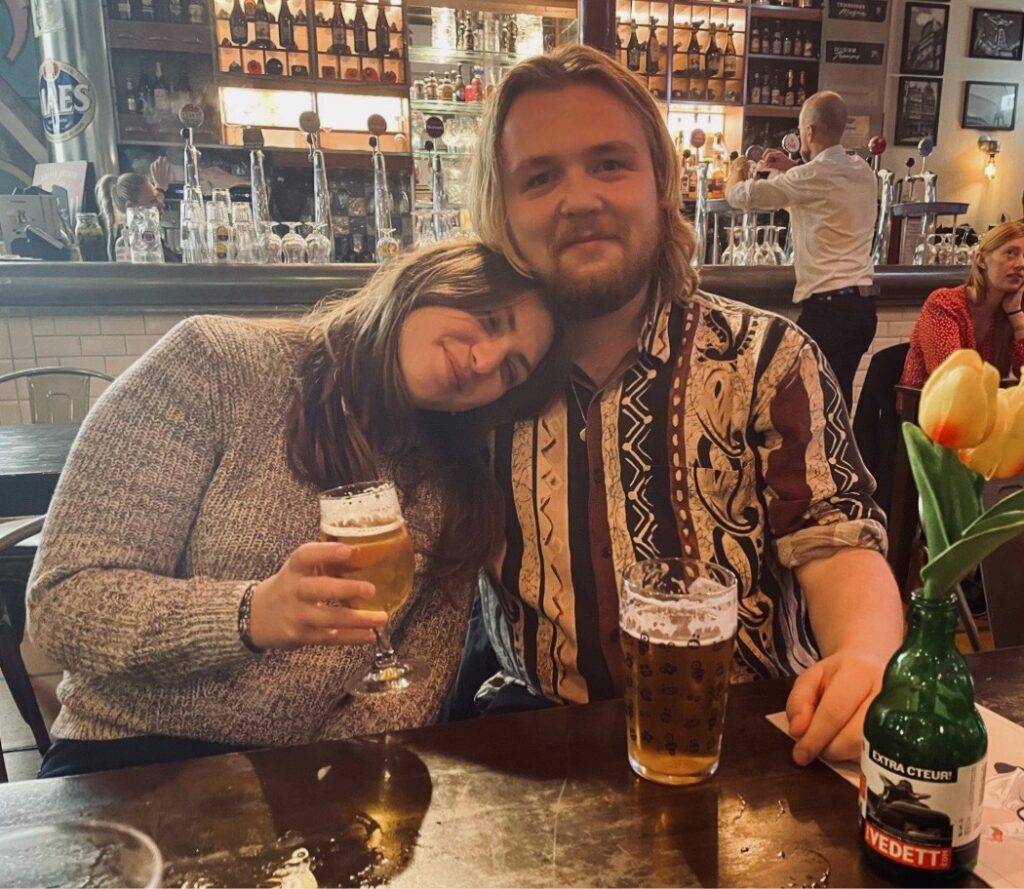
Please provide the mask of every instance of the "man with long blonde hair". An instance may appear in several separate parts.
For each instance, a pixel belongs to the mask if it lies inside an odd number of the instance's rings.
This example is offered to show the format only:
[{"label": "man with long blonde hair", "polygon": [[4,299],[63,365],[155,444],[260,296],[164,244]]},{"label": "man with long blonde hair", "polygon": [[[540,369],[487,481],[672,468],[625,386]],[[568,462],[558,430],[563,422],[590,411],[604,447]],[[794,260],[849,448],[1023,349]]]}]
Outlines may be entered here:
[{"label": "man with long blonde hair", "polygon": [[567,319],[575,372],[560,401],[538,418],[498,430],[494,444],[494,471],[505,496],[506,548],[481,587],[482,616],[504,675],[481,693],[527,689],[534,701],[583,702],[622,694],[623,669],[617,634],[617,585],[625,566],[641,558],[679,555],[720,563],[739,577],[740,613],[735,674],[744,677],[798,675],[788,706],[796,762],[858,756],[863,715],[903,630],[899,596],[884,559],[884,517],[870,498],[873,482],[858,458],[841,393],[817,348],[797,327],[777,316],[703,293],[691,264],[695,236],[682,217],[678,162],[660,109],[629,71],[590,47],[570,46],[520,63],[501,81],[485,112],[469,190],[472,220],[483,241],[550,288]]}]

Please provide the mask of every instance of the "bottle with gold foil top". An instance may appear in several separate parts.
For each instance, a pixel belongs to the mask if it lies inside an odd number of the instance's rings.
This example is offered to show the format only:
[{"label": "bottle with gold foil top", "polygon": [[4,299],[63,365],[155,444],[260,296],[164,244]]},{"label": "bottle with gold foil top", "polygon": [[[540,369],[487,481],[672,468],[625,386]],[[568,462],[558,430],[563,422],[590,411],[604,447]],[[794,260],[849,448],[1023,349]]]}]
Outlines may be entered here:
[{"label": "bottle with gold foil top", "polygon": [[912,596],[906,640],[886,668],[882,689],[868,709],[864,729],[859,800],[859,842],[870,864],[900,885],[944,883],[970,870],[977,863],[980,841],[987,741],[986,728],[975,706],[973,679],[954,642],[957,614],[953,595],[934,601],[917,592]]}]

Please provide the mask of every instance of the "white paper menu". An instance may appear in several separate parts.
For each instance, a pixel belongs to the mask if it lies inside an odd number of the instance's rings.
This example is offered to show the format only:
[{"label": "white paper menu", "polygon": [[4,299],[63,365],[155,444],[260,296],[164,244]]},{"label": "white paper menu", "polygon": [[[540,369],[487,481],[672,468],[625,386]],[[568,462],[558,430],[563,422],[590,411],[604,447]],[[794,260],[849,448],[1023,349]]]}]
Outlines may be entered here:
[{"label": "white paper menu", "polygon": [[[974,870],[975,874],[996,889],[1024,886],[1024,728],[980,705],[979,709],[988,733],[988,747],[982,833],[978,863]],[[855,787],[859,786],[859,767],[857,763],[826,763],[829,767]],[[765,716],[780,731],[787,733],[788,720],[782,711]]]}]

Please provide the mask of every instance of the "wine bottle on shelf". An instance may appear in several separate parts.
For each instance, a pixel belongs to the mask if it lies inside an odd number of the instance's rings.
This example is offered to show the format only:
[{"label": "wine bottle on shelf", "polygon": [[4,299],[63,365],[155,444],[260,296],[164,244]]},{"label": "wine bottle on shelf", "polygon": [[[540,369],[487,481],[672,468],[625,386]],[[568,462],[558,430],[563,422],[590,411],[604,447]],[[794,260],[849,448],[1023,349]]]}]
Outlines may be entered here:
[{"label": "wine bottle on shelf", "polygon": [[167,18],[170,23],[180,23],[184,21],[184,12],[182,4],[182,0],[168,0],[167,7]]},{"label": "wine bottle on shelf", "polygon": [[435,73],[432,69],[426,80],[425,87],[426,99],[429,101],[436,101],[438,98],[438,85]]},{"label": "wine bottle on shelf", "polygon": [[662,53],[662,49],[657,37],[656,28],[657,18],[651,15],[650,19],[648,40],[646,46],[646,74],[653,75],[659,73]]},{"label": "wine bottle on shelf", "polygon": [[118,0],[117,6],[118,18],[126,21],[132,19],[132,11],[131,0]]},{"label": "wine bottle on shelf", "polygon": [[233,7],[229,19],[229,25],[230,35],[232,42],[239,46],[245,46],[248,42],[248,22],[241,4],[239,0],[234,0]]},{"label": "wine bottle on shelf", "polygon": [[633,71],[640,71],[640,44],[637,33],[637,24],[635,20],[631,20],[630,25],[631,32],[626,51],[626,63],[628,68]]},{"label": "wine bottle on shelf", "polygon": [[391,30],[386,16],[384,0],[379,0],[378,13],[375,25],[376,39],[376,54],[382,58],[387,56],[390,50],[390,36]]},{"label": "wine bottle on shelf", "polygon": [[143,21],[151,22],[156,20],[155,11],[153,0],[140,0],[139,11],[139,18]]},{"label": "wine bottle on shelf", "polygon": [[761,77],[760,73],[755,71],[752,76],[749,98],[749,102],[754,105],[761,104],[761,95],[762,91],[761,82]]},{"label": "wine bottle on shelf", "polygon": [[806,79],[806,71],[801,69],[799,76],[799,82],[796,94],[796,106],[802,106],[806,100],[807,96]]},{"label": "wine bottle on shelf", "polygon": [[783,98],[783,104],[787,107],[794,107],[796,103],[796,95],[794,71],[791,67],[787,72],[786,79],[786,89]]},{"label": "wine bottle on shelf", "polygon": [[788,56],[793,55],[793,36],[790,30],[787,28],[784,33],[782,44],[782,54]]},{"label": "wine bottle on shelf", "polygon": [[287,0],[282,0],[277,22],[278,26],[279,43],[282,49],[289,51],[296,51],[298,48],[294,40],[295,28],[294,16],[292,13]]},{"label": "wine bottle on shelf", "polygon": [[464,31],[464,47],[466,51],[473,52],[477,50],[477,37],[474,23],[471,12],[467,11],[465,16]]},{"label": "wine bottle on shelf", "polygon": [[750,33],[750,54],[760,54],[762,50],[760,26],[754,25]]},{"label": "wine bottle on shelf", "polygon": [[781,25],[777,24],[772,38],[771,49],[771,54],[778,56],[782,54],[782,50],[783,40],[782,36]]},{"label": "wine bottle on shelf", "polygon": [[707,79],[718,77],[721,73],[721,51],[717,42],[717,25],[714,23],[709,23],[709,42],[705,53],[704,66],[704,72]]},{"label": "wine bottle on shelf", "polygon": [[771,98],[771,104],[774,106],[781,106],[783,97],[780,75],[778,69],[772,73]]},{"label": "wine bottle on shelf", "polygon": [[723,76],[727,78],[735,78],[738,71],[738,55],[733,37],[734,25],[727,25],[727,40],[722,59]]},{"label": "wine bottle on shelf", "polygon": [[202,24],[205,20],[204,6],[201,0],[189,0],[188,7],[188,19],[191,24]]},{"label": "wine bottle on shelf", "polygon": [[353,23],[353,44],[355,53],[359,55],[369,55],[369,28],[364,11],[364,4],[363,0],[358,0],[356,12]]},{"label": "wine bottle on shelf", "polygon": [[691,22],[691,35],[689,45],[687,49],[687,73],[692,76],[700,75],[702,68],[702,63],[703,53],[698,38],[698,32],[702,23],[699,19]]},{"label": "wine bottle on shelf", "polygon": [[817,55],[817,52],[813,37],[812,29],[808,28],[804,38],[802,56],[812,58]]},{"label": "wine bottle on shelf", "polygon": [[329,53],[346,56],[351,54],[351,50],[347,40],[347,29],[340,0],[334,0],[333,14],[330,22],[332,43],[328,50]]},{"label": "wine bottle on shelf", "polygon": [[125,111],[133,114],[138,112],[138,99],[133,82],[131,78],[127,78],[125,82]]},{"label": "wine bottle on shelf", "polygon": [[252,45],[253,47],[266,50],[271,50],[277,48],[276,47],[270,36],[270,17],[265,4],[265,0],[258,0],[254,12],[254,32],[255,36]]},{"label": "wine bottle on shelf", "polygon": [[155,62],[155,78],[152,91],[153,95],[153,104],[156,111],[161,112],[165,112],[169,110],[169,92],[168,87],[163,75],[161,62]]}]

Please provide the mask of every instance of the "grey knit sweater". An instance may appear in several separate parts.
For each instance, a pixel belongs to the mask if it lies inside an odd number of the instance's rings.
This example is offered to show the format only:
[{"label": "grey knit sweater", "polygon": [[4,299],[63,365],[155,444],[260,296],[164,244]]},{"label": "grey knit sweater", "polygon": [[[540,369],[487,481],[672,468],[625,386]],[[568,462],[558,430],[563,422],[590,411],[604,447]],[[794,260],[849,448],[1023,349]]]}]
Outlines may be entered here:
[{"label": "grey knit sweater", "polygon": [[[317,491],[296,479],[287,464],[285,418],[300,350],[294,338],[241,319],[201,316],[181,322],[106,391],[83,423],[49,510],[28,594],[30,637],[66,670],[57,691],[62,707],[52,731],[57,738],[110,739],[155,733],[236,744],[281,745],[424,725],[437,719],[440,701],[457,668],[469,607],[469,592],[419,580],[411,598],[395,618],[394,641],[402,652],[424,658],[431,666],[429,679],[401,694],[349,699],[342,688],[366,671],[373,646],[316,647],[254,655],[241,644],[237,629],[238,604],[247,583],[273,574],[297,545],[317,538]],[[422,490],[403,507],[417,553],[428,547],[436,537],[441,505],[435,491]]]}]

